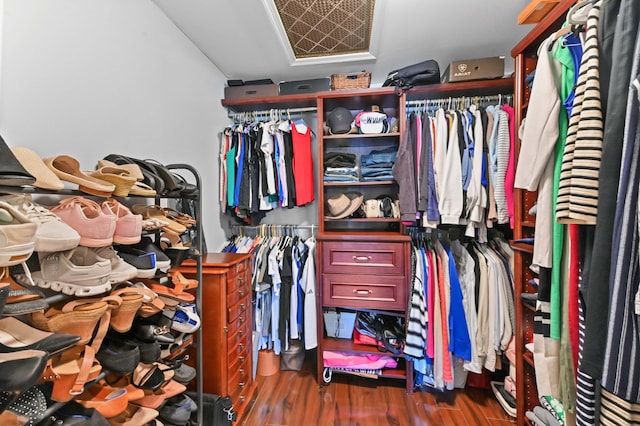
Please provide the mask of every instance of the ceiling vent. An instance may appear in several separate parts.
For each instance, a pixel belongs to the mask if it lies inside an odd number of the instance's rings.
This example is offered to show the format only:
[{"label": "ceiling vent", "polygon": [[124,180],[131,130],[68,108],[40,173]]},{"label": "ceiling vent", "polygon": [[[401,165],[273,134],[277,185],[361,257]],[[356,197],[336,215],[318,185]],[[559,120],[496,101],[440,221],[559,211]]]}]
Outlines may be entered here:
[{"label": "ceiling vent", "polygon": [[274,0],[274,3],[294,54],[297,59],[369,52],[370,48],[372,20],[375,0]]}]

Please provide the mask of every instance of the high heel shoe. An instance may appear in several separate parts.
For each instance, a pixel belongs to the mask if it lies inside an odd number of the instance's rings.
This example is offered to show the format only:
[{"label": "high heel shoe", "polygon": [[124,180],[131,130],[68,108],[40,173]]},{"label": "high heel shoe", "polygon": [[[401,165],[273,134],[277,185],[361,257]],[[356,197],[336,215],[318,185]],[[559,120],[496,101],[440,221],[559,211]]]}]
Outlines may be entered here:
[{"label": "high heel shoe", "polygon": [[36,350],[27,350],[23,351],[7,353],[0,353],[0,391],[8,392],[8,397],[4,399],[0,406],[0,413],[19,397],[21,393],[34,385],[44,370],[49,356],[47,352]]},{"label": "high heel shoe", "polygon": [[79,342],[80,337],[76,335],[54,332],[46,332],[33,327],[13,317],[0,318],[0,353],[13,353],[26,350],[38,350],[47,352],[51,357],[67,349],[72,347]]}]

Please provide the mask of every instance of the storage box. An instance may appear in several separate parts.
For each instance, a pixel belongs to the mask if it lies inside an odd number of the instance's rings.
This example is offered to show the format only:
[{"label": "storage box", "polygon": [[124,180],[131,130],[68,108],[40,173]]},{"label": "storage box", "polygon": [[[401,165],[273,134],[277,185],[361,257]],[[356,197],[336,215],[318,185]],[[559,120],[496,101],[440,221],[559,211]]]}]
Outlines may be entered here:
[{"label": "storage box", "polygon": [[225,99],[241,99],[246,98],[269,97],[278,96],[278,84],[260,84],[258,85],[247,85],[227,87],[224,88],[224,93]]},{"label": "storage box", "polygon": [[504,56],[493,57],[469,60],[453,61],[448,65],[441,78],[441,83],[464,81],[501,78],[504,76]]},{"label": "storage box", "polygon": [[356,311],[338,310],[328,310],[324,312],[324,326],[328,337],[347,339],[352,339],[356,316]]},{"label": "storage box", "polygon": [[279,82],[279,94],[281,95],[302,94],[313,93],[330,90],[330,78],[320,78],[316,79],[311,79],[287,82]]},{"label": "storage box", "polygon": [[345,74],[333,74],[331,77],[331,89],[333,90],[352,89],[369,88],[371,79],[371,73],[363,71],[359,73]]}]

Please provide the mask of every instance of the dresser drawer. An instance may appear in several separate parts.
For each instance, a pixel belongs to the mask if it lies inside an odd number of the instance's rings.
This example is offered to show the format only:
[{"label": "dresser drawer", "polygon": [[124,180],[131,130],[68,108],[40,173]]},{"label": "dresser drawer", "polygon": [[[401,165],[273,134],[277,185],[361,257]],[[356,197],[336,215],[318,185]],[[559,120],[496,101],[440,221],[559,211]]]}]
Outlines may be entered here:
[{"label": "dresser drawer", "polygon": [[242,344],[242,350],[238,350],[240,349],[239,342],[235,342],[237,343],[228,354],[227,366],[228,368],[228,377],[232,376],[238,369],[240,365],[244,364],[249,358],[249,349],[248,344]]},{"label": "dresser drawer", "polygon": [[243,269],[241,273],[235,274],[229,274],[227,277],[227,294],[230,294],[238,290],[243,289],[250,289],[251,285],[251,278],[250,269]]},{"label": "dresser drawer", "polygon": [[234,347],[240,343],[244,343],[247,347],[250,340],[248,337],[250,332],[250,325],[248,322],[244,322],[237,330],[228,332],[227,343],[228,347]]},{"label": "dresser drawer", "polygon": [[242,327],[244,327],[251,322],[248,311],[244,312],[231,321],[228,322],[227,329],[227,335],[231,335],[233,334]]},{"label": "dresser drawer", "polygon": [[252,375],[249,363],[247,361],[236,370],[237,374],[233,375],[229,382],[228,389],[233,402],[240,404],[244,403],[246,400],[246,395],[251,383]]},{"label": "dresser drawer", "polygon": [[244,314],[250,307],[249,305],[250,303],[247,297],[243,300],[239,300],[236,304],[229,306],[227,310],[228,312],[228,322],[230,323],[240,316]]},{"label": "dresser drawer", "polygon": [[346,274],[322,274],[322,292],[324,306],[347,306],[355,308],[398,310],[405,310],[407,306],[407,296],[404,276],[390,276]]},{"label": "dresser drawer", "polygon": [[243,286],[239,286],[232,291],[227,292],[227,306],[235,305],[238,301],[242,300],[247,299],[250,293],[249,286],[244,284]]},{"label": "dresser drawer", "polygon": [[405,267],[404,244],[393,242],[387,243],[355,242],[330,242],[322,243],[323,268],[323,272],[334,273],[365,274],[388,275],[404,275]]}]

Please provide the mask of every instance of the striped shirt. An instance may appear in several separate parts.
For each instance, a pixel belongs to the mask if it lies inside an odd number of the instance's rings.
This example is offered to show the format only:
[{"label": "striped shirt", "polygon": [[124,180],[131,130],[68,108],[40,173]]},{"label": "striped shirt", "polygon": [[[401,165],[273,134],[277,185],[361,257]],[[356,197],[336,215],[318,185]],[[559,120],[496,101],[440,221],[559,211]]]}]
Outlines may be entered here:
[{"label": "striped shirt", "polygon": [[603,132],[603,122],[600,91],[598,31],[601,1],[591,8],[587,22],[586,38],[575,92],[575,96],[563,155],[556,211],[556,218],[560,223],[595,224],[597,213],[599,172],[602,152]]}]

